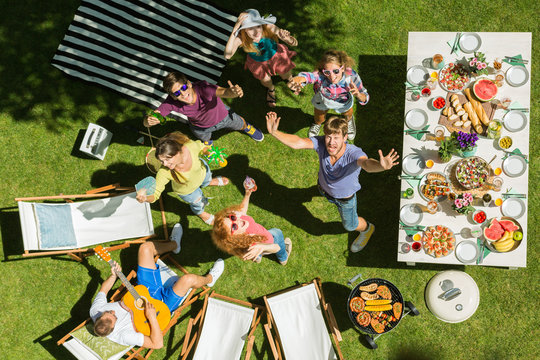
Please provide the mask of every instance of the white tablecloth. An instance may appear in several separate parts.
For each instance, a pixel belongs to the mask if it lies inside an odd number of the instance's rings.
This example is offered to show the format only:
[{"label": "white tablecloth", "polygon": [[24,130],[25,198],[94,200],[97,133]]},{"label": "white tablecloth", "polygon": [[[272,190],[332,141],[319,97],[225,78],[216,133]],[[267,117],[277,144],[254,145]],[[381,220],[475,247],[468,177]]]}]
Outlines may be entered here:
[{"label": "white tablecloth", "polygon": [[[446,43],[453,43],[456,33],[452,32],[409,32],[407,69],[415,65],[422,65],[423,60],[438,53],[443,55],[446,64],[465,57],[470,58],[473,54],[460,53],[450,55],[451,48]],[[493,33],[480,32],[482,44],[478,51],[485,53],[487,62],[492,66],[494,59],[521,54],[523,59],[529,59],[529,64],[525,65],[530,75],[531,67],[531,33]],[[459,215],[452,209],[450,201],[444,201],[440,212],[434,215],[424,212],[421,226],[440,225],[448,226],[456,234],[456,245],[463,240],[477,240],[472,238],[467,238],[460,235],[462,229],[474,226],[470,215]],[[508,267],[525,267],[527,250],[527,212],[517,220],[523,229],[523,240],[518,248],[508,253],[491,253],[485,256],[482,265]],[[443,172],[448,163],[440,163],[437,155],[438,145],[433,140],[421,141],[404,134],[402,158],[412,153],[420,152],[425,159],[432,159],[435,163],[432,169],[423,171],[422,175],[431,171]],[[457,258],[454,251],[445,257],[437,258],[428,255],[423,251],[402,253],[401,248],[403,243],[413,244],[403,229],[399,230],[398,243],[398,261],[412,264],[417,263],[462,264]],[[432,131],[438,123],[440,112],[430,110],[427,105],[429,100],[436,95],[446,97],[446,92],[438,86],[429,98],[422,98],[415,102],[405,101],[405,114],[410,110],[416,108],[423,109],[429,116],[428,130]],[[517,101],[524,107],[530,108],[530,79],[524,86],[514,87],[505,82],[495,98],[500,99],[505,96],[510,96],[513,101]],[[518,193],[528,195],[528,166],[524,175],[514,178],[507,176],[503,172],[500,176],[504,181],[501,192],[489,191],[493,199],[502,198],[501,194],[511,188]],[[489,161],[496,153],[497,157],[491,164],[492,168],[502,167],[504,152],[495,148],[493,140],[480,136],[476,155]],[[522,131],[511,133],[502,127],[501,136],[510,135],[523,154],[529,154],[529,130],[530,120],[527,112],[527,125]],[[500,208],[492,205],[488,207],[478,206],[476,202],[474,207],[485,211],[488,219],[502,216]],[[409,199],[401,198],[400,207],[412,203],[427,204],[419,195],[419,191],[416,187],[414,197]],[[498,109],[493,119],[502,119],[506,111]],[[410,187],[406,180],[401,180],[402,191]],[[502,70],[506,71],[512,65],[503,62]],[[458,157],[453,156],[451,162],[457,161]],[[437,70],[427,68],[430,73]],[[528,207],[527,198],[523,200]],[[467,237],[467,230],[462,233]],[[446,130],[446,137],[450,133]]]}]

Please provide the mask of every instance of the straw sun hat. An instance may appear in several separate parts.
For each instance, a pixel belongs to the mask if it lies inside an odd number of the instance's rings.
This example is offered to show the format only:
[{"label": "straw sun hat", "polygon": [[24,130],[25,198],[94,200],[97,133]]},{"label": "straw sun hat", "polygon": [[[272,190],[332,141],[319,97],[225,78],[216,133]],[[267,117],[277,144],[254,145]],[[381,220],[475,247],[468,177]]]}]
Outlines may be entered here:
[{"label": "straw sun hat", "polygon": [[249,9],[244,12],[248,14],[246,18],[242,23],[239,29],[235,32],[235,36],[238,36],[239,31],[243,29],[254,27],[261,25],[270,24],[274,24],[276,21],[276,17],[271,15],[271,14],[265,17],[261,17],[257,9]]}]

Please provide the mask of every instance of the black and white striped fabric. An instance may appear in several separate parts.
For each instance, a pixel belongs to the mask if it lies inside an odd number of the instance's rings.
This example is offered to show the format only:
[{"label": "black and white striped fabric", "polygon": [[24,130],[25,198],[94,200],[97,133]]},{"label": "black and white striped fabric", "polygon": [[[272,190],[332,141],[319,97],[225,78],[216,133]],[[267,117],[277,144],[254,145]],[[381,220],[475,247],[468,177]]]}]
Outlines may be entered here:
[{"label": "black and white striped fabric", "polygon": [[224,49],[237,17],[232,14],[200,0],[83,0],[52,60],[52,65],[72,76],[96,83],[120,93],[132,100],[153,108],[158,106],[167,97],[161,86],[164,76],[172,70],[183,72],[191,81],[202,80],[215,84],[219,78],[226,61],[223,55]]}]

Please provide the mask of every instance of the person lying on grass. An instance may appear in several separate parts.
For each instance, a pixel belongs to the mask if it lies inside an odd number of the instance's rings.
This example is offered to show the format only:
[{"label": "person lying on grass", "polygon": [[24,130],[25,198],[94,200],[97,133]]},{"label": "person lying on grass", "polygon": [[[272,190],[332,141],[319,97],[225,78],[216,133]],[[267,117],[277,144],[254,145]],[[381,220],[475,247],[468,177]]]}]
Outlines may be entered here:
[{"label": "person lying on grass", "polygon": [[361,148],[347,143],[347,133],[348,129],[347,120],[338,116],[331,116],[324,125],[324,136],[318,136],[307,138],[302,138],[296,135],[284,133],[278,130],[280,119],[275,112],[268,112],[266,116],[268,132],[281,142],[294,149],[312,149],[316,151],[319,157],[318,187],[321,194],[330,202],[336,205],[341,217],[344,228],[348,231],[359,231],[359,234],[352,244],[350,250],[356,252],[362,250],[368,242],[375,229],[374,225],[368,222],[357,214],[357,206],[356,193],[361,187],[357,177],[362,169],[368,172],[380,172],[390,169],[397,164],[398,155],[393,148],[385,157],[379,149],[379,160],[368,158]]},{"label": "person lying on grass", "polygon": [[[150,327],[150,334],[147,336],[135,330],[130,309],[121,301],[111,303],[107,302],[107,294],[113,286],[117,278],[117,272],[122,270],[116,261],[114,267],[111,267],[111,275],[103,283],[90,308],[90,316],[94,322],[94,332],[97,336],[106,337],[110,340],[123,345],[143,346],[152,349],[157,349],[163,347],[163,336],[157,320],[156,309],[150,302],[146,302],[144,311]],[[141,245],[138,252],[138,258],[137,281],[139,285],[144,285],[152,298],[163,302],[171,312],[175,311],[180,305],[190,289],[195,289],[205,286],[212,287],[224,271],[224,260],[218,259],[206,276],[191,274],[182,275],[171,287],[165,287],[161,282],[159,265],[154,262],[154,256],[168,251],[179,252],[182,229],[180,224],[176,224],[171,234],[171,242],[146,242]]]},{"label": "person lying on grass", "polygon": [[202,153],[208,153],[208,146],[204,145],[201,141],[195,141],[191,140],[185,135],[180,132],[173,132],[162,137],[156,145],[155,155],[162,165],[157,172],[156,177],[156,185],[154,195],[137,194],[136,199],[140,202],[148,202],[152,203],[158,200],[166,185],[172,180],[172,189],[178,196],[182,200],[188,203],[193,213],[200,217],[206,223],[212,226],[214,219],[214,215],[207,213],[204,209],[208,203],[208,199],[203,195],[202,188],[209,186],[223,186],[229,184],[229,178],[219,176],[212,179],[212,173],[207,163],[198,156]]},{"label": "person lying on grass", "polygon": [[[213,132],[222,129],[226,129],[242,131],[256,141],[261,141],[265,138],[261,131],[250,124],[224,104],[221,98],[234,98],[243,96],[243,91],[240,86],[234,85],[229,81],[229,89],[210,84],[205,81],[190,82],[184,74],[177,72],[171,72],[164,78],[163,87],[168,94],[164,102],[157,108],[156,112],[166,117],[172,111],[185,115],[188,119],[189,125],[192,132],[196,137],[208,145],[212,144],[211,136]],[[160,123],[156,117],[146,116],[143,121],[143,126],[150,127]]]},{"label": "person lying on grass", "polygon": [[284,238],[283,232],[280,229],[272,228],[268,230],[261,225],[255,222],[253,218],[247,215],[248,206],[250,197],[253,191],[246,188],[244,199],[241,204],[223,209],[216,214],[212,234],[212,238],[215,245],[224,252],[237,256],[246,261],[253,261],[259,263],[264,255],[275,254],[278,260],[281,265],[287,265],[292,248],[292,241],[288,238]]}]

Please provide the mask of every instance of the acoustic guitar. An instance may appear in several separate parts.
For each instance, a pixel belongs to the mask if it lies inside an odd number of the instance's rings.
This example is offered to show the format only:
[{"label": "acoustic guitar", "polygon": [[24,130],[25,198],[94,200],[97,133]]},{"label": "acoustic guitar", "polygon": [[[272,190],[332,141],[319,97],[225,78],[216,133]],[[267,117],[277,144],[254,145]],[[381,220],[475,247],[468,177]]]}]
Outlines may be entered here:
[{"label": "acoustic guitar", "polygon": [[[161,330],[163,331],[170,321],[171,315],[170,311],[166,304],[161,301],[152,298],[149,293],[148,289],[143,285],[133,286],[121,271],[116,271],[116,273],[128,291],[122,298],[123,303],[133,312],[133,319],[135,327],[137,331],[147,336],[150,336],[150,326],[144,312],[146,302],[150,302],[156,309],[156,316]],[[95,253],[103,260],[109,263],[110,267],[114,267],[114,262],[111,258],[109,253],[100,245],[94,248]]]}]

